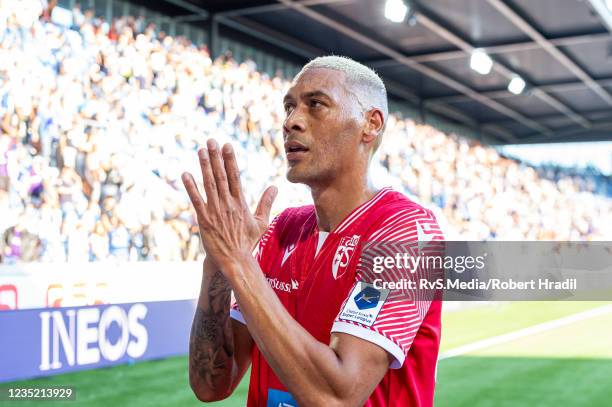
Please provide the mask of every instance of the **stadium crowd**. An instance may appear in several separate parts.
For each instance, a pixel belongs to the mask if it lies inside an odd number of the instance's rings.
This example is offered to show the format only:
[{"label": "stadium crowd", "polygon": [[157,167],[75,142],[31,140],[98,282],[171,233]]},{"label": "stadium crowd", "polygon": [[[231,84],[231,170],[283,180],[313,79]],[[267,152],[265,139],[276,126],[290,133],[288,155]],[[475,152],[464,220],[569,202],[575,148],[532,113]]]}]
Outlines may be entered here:
[{"label": "stadium crowd", "polygon": [[[221,143],[232,142],[236,148],[247,197],[253,206],[266,185],[273,183],[280,188],[275,210],[309,202],[308,190],[285,180],[281,125],[284,115],[281,99],[290,82],[258,72],[253,62],[239,63],[226,56],[211,60],[206,46],[196,46],[183,37],[172,38],[137,17],[117,18],[110,22],[74,7],[70,28],[50,22],[40,0],[0,1],[0,262],[11,263],[22,261],[191,260],[202,258],[195,221],[179,177],[185,169],[197,173],[196,150],[211,136]],[[373,180],[378,185],[390,185],[435,210],[449,238],[457,240],[596,240],[612,238],[612,198],[596,194],[594,179],[570,174],[549,178],[528,165],[500,156],[494,149],[392,114],[389,118],[384,141],[374,161]]]}]

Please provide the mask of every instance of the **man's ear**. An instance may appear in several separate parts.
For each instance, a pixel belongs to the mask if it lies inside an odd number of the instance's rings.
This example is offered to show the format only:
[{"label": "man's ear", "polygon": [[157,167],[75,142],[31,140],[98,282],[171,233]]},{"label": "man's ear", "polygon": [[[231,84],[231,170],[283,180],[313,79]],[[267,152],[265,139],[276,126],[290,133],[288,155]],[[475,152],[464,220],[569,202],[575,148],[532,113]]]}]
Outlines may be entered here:
[{"label": "man's ear", "polygon": [[369,143],[374,142],[377,146],[377,138],[382,136],[382,130],[384,126],[384,117],[382,111],[379,109],[373,108],[366,112],[366,121],[363,133],[363,137],[362,139],[365,143]]}]

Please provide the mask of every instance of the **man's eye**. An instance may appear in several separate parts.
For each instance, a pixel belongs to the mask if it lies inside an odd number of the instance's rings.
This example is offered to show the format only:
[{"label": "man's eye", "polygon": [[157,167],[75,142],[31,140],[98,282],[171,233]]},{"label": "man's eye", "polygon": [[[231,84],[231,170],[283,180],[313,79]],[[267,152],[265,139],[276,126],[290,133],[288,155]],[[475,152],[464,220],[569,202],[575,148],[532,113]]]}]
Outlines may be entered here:
[{"label": "man's eye", "polygon": [[311,100],[310,103],[310,107],[317,108],[322,106],[322,103],[320,101],[316,100]]},{"label": "man's eye", "polygon": [[286,113],[290,112],[293,108],[294,106],[291,104],[285,104],[284,107],[284,109]]}]

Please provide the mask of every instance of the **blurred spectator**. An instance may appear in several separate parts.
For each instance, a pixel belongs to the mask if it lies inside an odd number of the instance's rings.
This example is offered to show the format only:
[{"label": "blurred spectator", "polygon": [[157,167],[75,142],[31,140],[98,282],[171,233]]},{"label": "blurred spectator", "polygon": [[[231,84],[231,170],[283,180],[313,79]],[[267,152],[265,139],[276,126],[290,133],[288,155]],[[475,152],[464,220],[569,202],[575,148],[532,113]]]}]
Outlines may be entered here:
[{"label": "blurred spectator", "polygon": [[[264,187],[273,182],[281,189],[274,209],[310,202],[307,188],[286,182],[281,125],[284,115],[281,100],[289,81],[257,72],[254,62],[236,63],[229,53],[213,62],[204,47],[198,48],[184,38],[167,36],[140,17],[116,18],[110,22],[75,4],[67,28],[48,22],[49,10],[38,0],[0,0],[0,237],[1,262],[34,261],[164,260],[169,261],[202,259],[197,227],[179,177],[185,169],[198,173],[196,150],[210,137],[235,144],[248,203],[254,207]],[[435,209],[450,239],[553,240],[612,239],[610,178],[592,172],[583,174],[555,168],[535,168],[501,156],[493,149],[391,114],[384,140],[373,166],[373,180],[377,185],[388,184]]]}]

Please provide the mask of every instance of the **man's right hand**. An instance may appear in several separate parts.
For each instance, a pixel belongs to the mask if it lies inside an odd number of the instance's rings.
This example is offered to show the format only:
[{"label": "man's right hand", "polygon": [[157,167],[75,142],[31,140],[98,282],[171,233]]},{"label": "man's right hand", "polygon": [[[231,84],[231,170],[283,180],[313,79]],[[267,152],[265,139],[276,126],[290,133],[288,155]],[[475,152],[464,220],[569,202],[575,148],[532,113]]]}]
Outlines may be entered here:
[{"label": "man's right hand", "polygon": [[[248,208],[241,184],[240,174],[233,149],[226,144],[220,153],[218,144],[213,139],[209,139],[207,145],[212,166],[216,171],[211,172],[210,166],[203,163],[201,154],[199,154],[201,170],[206,193],[209,197],[216,195],[213,190],[222,196],[228,189],[229,195],[240,203],[240,208]],[[278,191],[275,186],[269,186],[263,193],[253,214],[249,213],[245,214],[246,230],[247,238],[252,242],[251,246],[252,250],[268,227],[271,208]],[[186,173],[183,182],[196,212],[201,238],[204,232],[201,221],[206,218],[206,206],[191,174]],[[217,203],[213,200],[210,204],[214,206]],[[222,176],[222,174],[226,174],[226,179]]]},{"label": "man's right hand", "polygon": [[[211,401],[220,400],[230,395],[240,381],[250,364],[250,356],[253,342],[247,326],[229,317],[231,287],[211,255],[204,259],[202,285],[190,337],[189,374],[190,384],[195,395],[202,401]],[[251,243],[253,249],[268,227],[271,207],[277,193],[276,187],[268,187],[263,193],[255,211],[244,216],[247,241]],[[240,176],[233,152],[230,148],[223,155],[223,163],[216,161],[216,165],[224,165],[226,173],[229,191],[234,198],[240,200],[242,208],[247,208],[240,183]],[[202,215],[203,202],[191,175],[186,180],[185,185],[196,210],[199,226]],[[216,182],[211,182],[210,174],[203,170],[204,181],[208,188],[216,188]],[[200,234],[205,233],[200,226]],[[214,149],[218,148],[215,142]]]}]

